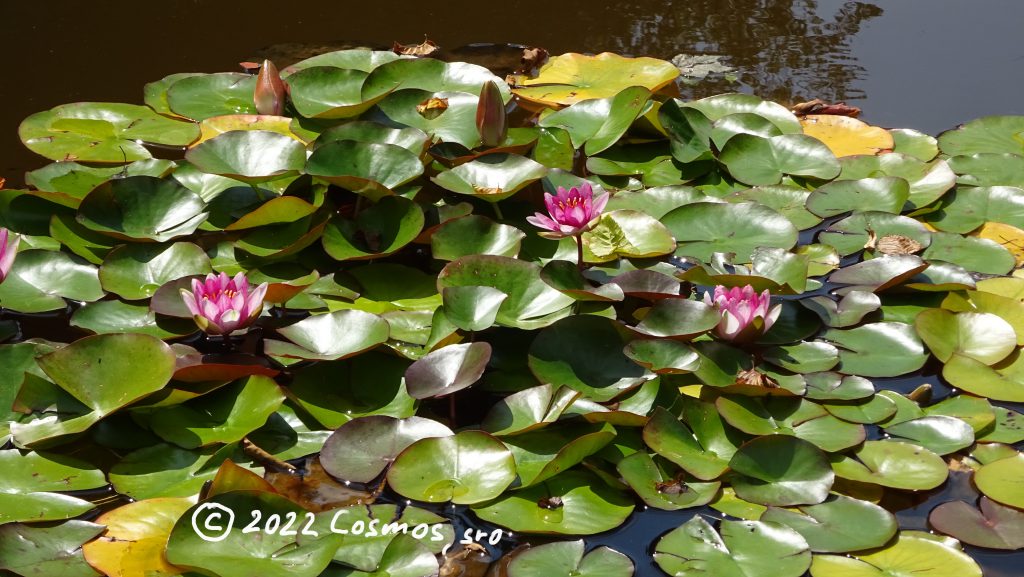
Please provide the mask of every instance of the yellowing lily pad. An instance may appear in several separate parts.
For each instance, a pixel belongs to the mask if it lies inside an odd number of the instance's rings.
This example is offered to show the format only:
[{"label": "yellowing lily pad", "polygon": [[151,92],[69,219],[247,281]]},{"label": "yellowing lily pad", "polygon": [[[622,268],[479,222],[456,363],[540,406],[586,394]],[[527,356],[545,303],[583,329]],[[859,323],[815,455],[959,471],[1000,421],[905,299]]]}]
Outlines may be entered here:
[{"label": "yellowing lily pad", "polygon": [[610,97],[631,86],[642,86],[655,92],[673,81],[679,74],[679,70],[669,62],[647,57],[629,58],[610,53],[603,53],[593,56],[574,53],[567,53],[551,59],[541,68],[537,77],[518,79],[513,92],[522,99],[545,106],[558,108],[570,105],[583,100]]},{"label": "yellowing lily pad", "polygon": [[837,157],[857,155],[876,155],[893,150],[894,145],[893,135],[881,128],[869,125],[859,120],[850,117],[830,115],[807,115],[800,120],[806,134],[823,141]]},{"label": "yellowing lily pad", "polygon": [[107,527],[105,534],[96,540],[85,544],[83,550],[86,560],[95,568],[110,577],[169,577],[181,574],[182,570],[168,563],[163,554],[167,539],[176,521],[193,503],[191,498],[158,498],[136,502],[120,507],[101,516],[97,521]]},{"label": "yellowing lily pad", "polygon": [[973,233],[972,236],[991,240],[1001,245],[1009,251],[1014,256],[1017,267],[1024,266],[1024,230],[1008,224],[997,222],[985,222],[982,226]]}]

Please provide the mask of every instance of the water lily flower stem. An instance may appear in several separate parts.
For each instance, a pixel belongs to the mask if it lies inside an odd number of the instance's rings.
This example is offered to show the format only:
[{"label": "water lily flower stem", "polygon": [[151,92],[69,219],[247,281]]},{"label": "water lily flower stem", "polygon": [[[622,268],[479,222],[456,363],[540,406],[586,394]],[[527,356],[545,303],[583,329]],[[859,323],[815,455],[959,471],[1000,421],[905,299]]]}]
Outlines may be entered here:
[{"label": "water lily flower stem", "polygon": [[265,467],[281,473],[292,474],[297,474],[298,472],[295,466],[279,459],[260,447],[256,445],[246,437],[241,440],[241,448],[244,454]]},{"label": "water lily flower stem", "polygon": [[584,269],[584,255],[583,246],[582,233],[578,233],[580,234],[575,235],[575,239],[577,247],[577,262],[578,270],[582,272]]}]

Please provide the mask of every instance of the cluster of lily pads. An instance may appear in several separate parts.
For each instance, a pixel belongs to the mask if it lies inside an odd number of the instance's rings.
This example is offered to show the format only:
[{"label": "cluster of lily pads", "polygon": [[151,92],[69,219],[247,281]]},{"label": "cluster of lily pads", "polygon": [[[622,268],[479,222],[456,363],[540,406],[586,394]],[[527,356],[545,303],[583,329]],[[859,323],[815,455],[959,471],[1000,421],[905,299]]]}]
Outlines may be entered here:
[{"label": "cluster of lily pads", "polygon": [[[1024,117],[985,117],[934,138],[910,129],[886,130],[843,116],[796,116],[780,104],[738,93],[686,102],[672,96],[677,68],[658,59],[568,54],[554,57],[537,72],[502,79],[476,65],[349,49],[258,73],[175,74],[145,86],[144,104],[75,103],[34,114],[20,126],[24,144],[54,162],[27,174],[27,188],[0,190],[0,443],[0,570],[26,576],[256,575],[297,577],[480,575],[518,577],[629,577],[651,562],[606,547],[588,548],[585,537],[615,530],[646,508],[679,511],[677,528],[656,537],[646,553],[669,576],[754,575],[766,577],[982,576],[970,548],[1024,549],[1024,354]],[[191,521],[212,504],[232,511],[234,531],[217,541],[204,540]],[[926,511],[927,525],[896,516],[955,484],[969,489]],[[465,524],[506,530],[500,543],[460,544]],[[428,533],[331,531],[373,523],[430,527]],[[295,523],[291,531],[269,526],[270,517]]]}]

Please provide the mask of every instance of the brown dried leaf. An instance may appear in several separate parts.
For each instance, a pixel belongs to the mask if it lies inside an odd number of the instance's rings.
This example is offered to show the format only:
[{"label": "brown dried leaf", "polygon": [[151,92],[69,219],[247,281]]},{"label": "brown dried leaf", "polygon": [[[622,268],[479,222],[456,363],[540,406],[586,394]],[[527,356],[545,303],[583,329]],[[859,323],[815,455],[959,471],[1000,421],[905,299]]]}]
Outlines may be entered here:
[{"label": "brown dried leaf", "polygon": [[426,119],[431,120],[439,116],[447,110],[449,106],[448,99],[446,98],[431,97],[417,105],[417,112]]},{"label": "brown dried leaf", "polygon": [[336,480],[325,472],[316,456],[306,462],[306,473],[301,476],[276,472],[267,472],[264,477],[279,493],[308,510],[314,513],[345,506],[372,503],[374,499],[372,493],[350,487]]},{"label": "brown dried leaf", "polygon": [[775,389],[780,387],[774,379],[763,373],[755,369],[745,369],[738,373],[736,379],[736,384],[743,386],[750,386]]},{"label": "brown dried leaf", "polygon": [[537,47],[529,47],[523,49],[523,54],[520,63],[520,67],[517,71],[518,73],[527,74],[544,64],[548,59],[549,52],[546,49]]},{"label": "brown dried leaf", "polygon": [[537,502],[538,506],[545,509],[554,510],[563,507],[563,501],[561,497],[555,496],[550,497],[542,498]]},{"label": "brown dried leaf", "polygon": [[888,235],[878,238],[873,230],[867,229],[868,239],[863,248],[873,251],[888,255],[908,255],[917,253],[924,249],[924,246],[917,241],[903,235],[893,234]]},{"label": "brown dried leaf", "polygon": [[798,116],[813,115],[828,115],[845,116],[855,118],[861,114],[861,109],[857,107],[847,105],[844,101],[833,104],[828,103],[819,99],[813,99],[813,100],[796,104],[792,107],[791,111]]},{"label": "brown dried leaf", "polygon": [[435,43],[425,36],[423,43],[416,45],[404,45],[394,41],[392,49],[396,54],[420,57],[429,57],[438,52],[441,48]]}]

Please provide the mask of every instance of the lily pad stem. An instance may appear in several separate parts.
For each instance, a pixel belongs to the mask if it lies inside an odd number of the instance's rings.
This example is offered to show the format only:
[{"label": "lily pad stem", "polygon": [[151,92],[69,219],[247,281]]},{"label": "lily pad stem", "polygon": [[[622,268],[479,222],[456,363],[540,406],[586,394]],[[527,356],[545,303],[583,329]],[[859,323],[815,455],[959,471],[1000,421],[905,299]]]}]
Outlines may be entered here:
[{"label": "lily pad stem", "polygon": [[242,439],[241,446],[243,453],[257,463],[267,468],[280,473],[291,474],[296,474],[297,470],[295,466],[283,461],[272,455],[252,442],[247,437]]},{"label": "lily pad stem", "polygon": [[503,221],[504,217],[498,202],[493,202],[495,203],[492,203],[495,213],[499,221]]}]

